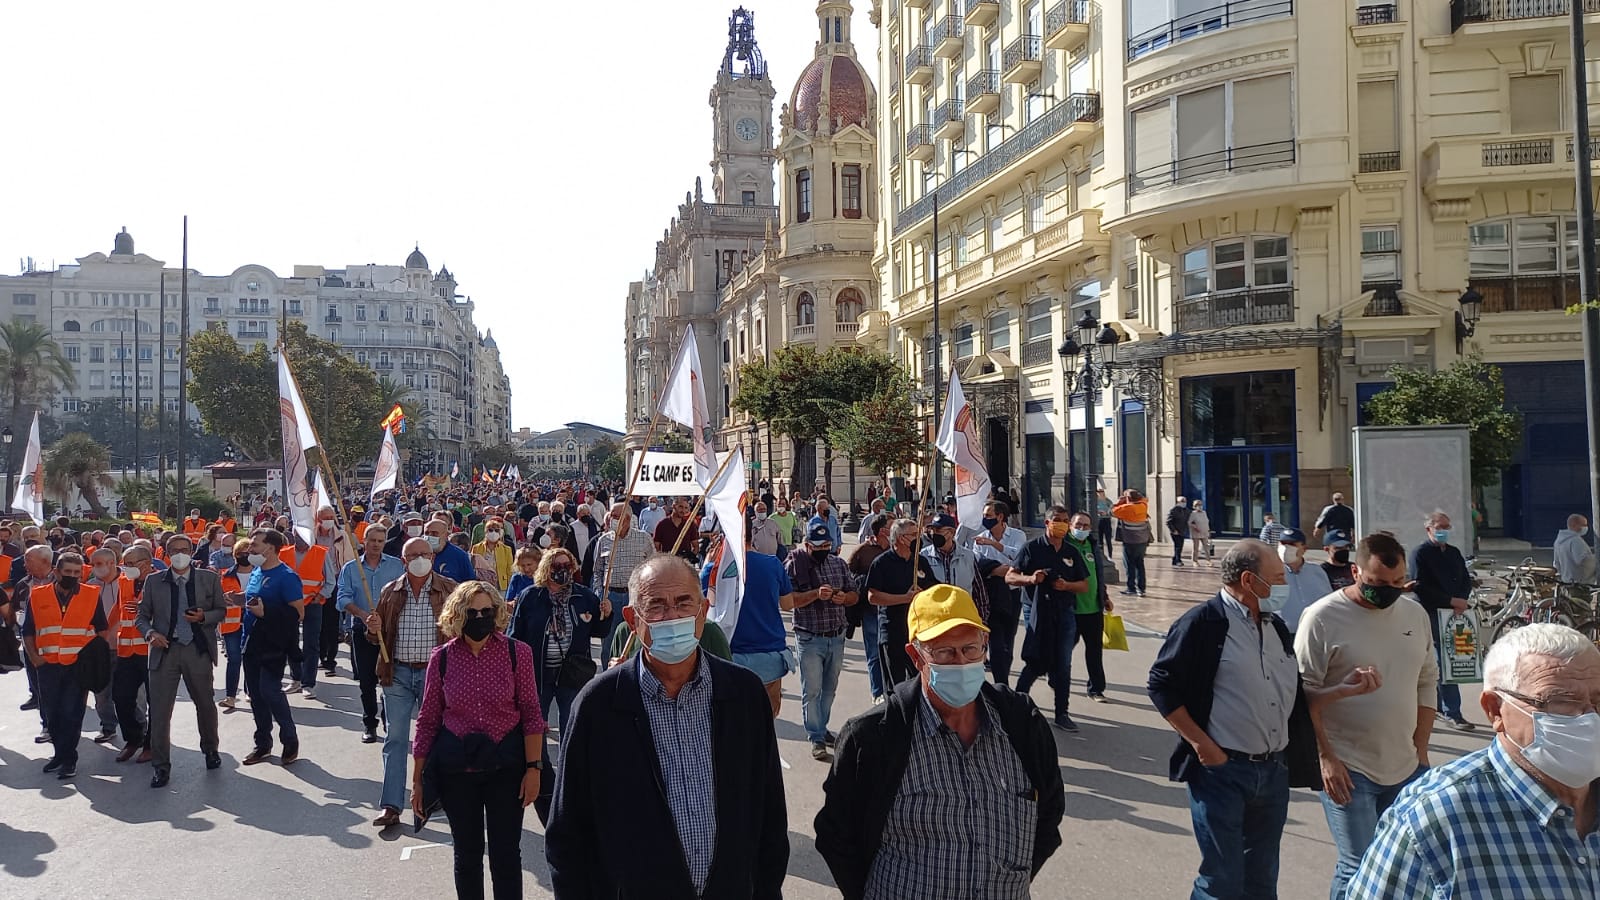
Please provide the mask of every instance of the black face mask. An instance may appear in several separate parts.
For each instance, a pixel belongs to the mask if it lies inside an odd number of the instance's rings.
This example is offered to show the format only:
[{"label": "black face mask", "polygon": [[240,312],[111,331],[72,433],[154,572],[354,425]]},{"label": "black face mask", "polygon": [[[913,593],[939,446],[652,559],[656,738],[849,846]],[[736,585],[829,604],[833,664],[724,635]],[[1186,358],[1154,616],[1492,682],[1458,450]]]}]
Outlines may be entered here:
[{"label": "black face mask", "polygon": [[463,626],[463,635],[474,641],[483,641],[493,633],[495,622],[493,616],[487,617],[476,617],[468,619]]},{"label": "black face mask", "polygon": [[1348,550],[1339,550],[1331,554],[1331,561],[1336,564],[1342,566],[1349,565],[1349,554]]},{"label": "black face mask", "polygon": [[79,586],[80,578],[75,576],[58,576],[57,583],[60,588],[67,593],[75,593]]},{"label": "black face mask", "polygon": [[556,585],[565,585],[569,583],[571,579],[572,573],[571,569],[564,567],[555,567],[550,570],[550,581]]},{"label": "black face mask", "polygon": [[946,536],[941,533],[933,532],[926,535],[931,546],[937,550],[942,550],[947,542]]},{"label": "black face mask", "polygon": [[831,549],[814,549],[809,552],[813,560],[818,563],[822,563],[828,558],[831,553]]},{"label": "black face mask", "polygon": [[1363,600],[1379,609],[1386,609],[1391,607],[1402,597],[1405,592],[1403,588],[1390,585],[1375,585],[1362,583],[1358,585]]}]

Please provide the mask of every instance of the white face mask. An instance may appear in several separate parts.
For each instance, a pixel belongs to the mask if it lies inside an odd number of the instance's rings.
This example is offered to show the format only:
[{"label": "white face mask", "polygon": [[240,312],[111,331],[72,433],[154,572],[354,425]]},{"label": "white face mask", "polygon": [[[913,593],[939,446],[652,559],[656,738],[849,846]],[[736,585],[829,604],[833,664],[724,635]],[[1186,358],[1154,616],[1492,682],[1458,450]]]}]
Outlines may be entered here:
[{"label": "white face mask", "polygon": [[407,563],[407,569],[410,574],[418,578],[425,577],[432,569],[432,563],[430,559],[423,557],[415,557]]},{"label": "white face mask", "polygon": [[173,554],[169,557],[169,563],[173,569],[180,572],[185,571],[189,568],[192,558],[191,554],[181,552]]},{"label": "white face mask", "polygon": [[1291,545],[1279,544],[1279,555],[1281,560],[1287,565],[1293,565],[1299,562],[1303,558],[1303,553],[1299,547]]},{"label": "white face mask", "polygon": [[115,568],[108,566],[95,566],[92,571],[93,578],[102,583],[109,582],[115,575]]},{"label": "white face mask", "polygon": [[1518,746],[1528,763],[1562,784],[1575,789],[1585,788],[1600,777],[1600,713],[1590,712],[1576,716],[1565,716],[1530,710],[1512,698],[1502,695],[1504,702],[1531,717],[1534,727],[1534,738],[1527,746]]},{"label": "white face mask", "polygon": [[764,511],[757,511],[755,514],[755,518],[759,521],[765,521],[768,517],[768,513]]},{"label": "white face mask", "polygon": [[247,558],[249,563],[253,568],[262,566],[265,562],[266,558],[264,554],[256,553],[251,553]]},{"label": "white face mask", "polygon": [[485,530],[485,540],[491,542],[497,542],[502,538],[503,534],[501,531],[495,530]]},{"label": "white face mask", "polygon": [[423,527],[419,525],[406,526],[406,532],[409,537],[418,537],[422,535],[423,531]]}]

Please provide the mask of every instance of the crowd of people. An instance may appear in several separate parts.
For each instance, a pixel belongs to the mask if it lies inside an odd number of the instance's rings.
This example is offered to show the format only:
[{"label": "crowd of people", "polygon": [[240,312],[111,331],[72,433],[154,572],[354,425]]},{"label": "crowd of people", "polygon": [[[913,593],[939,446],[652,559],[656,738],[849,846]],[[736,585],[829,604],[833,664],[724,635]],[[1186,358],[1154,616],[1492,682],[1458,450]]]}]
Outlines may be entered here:
[{"label": "crowd of people", "polygon": [[[777,496],[764,483],[750,496],[738,616],[710,616],[718,579],[737,576],[720,527],[688,497],[625,497],[621,486],[567,482],[402,490],[318,510],[305,530],[263,504],[247,534],[193,512],[176,530],[91,532],[0,523],[0,554],[12,561],[3,614],[23,637],[31,696],[56,779],[76,776],[80,735],[91,696],[102,742],[123,741],[117,762],[150,763],[154,788],[174,778],[170,724],[181,681],[195,707],[204,767],[219,769],[218,710],[249,705],[256,731],[243,765],[294,764],[302,748],[288,696],[310,700],[346,642],[361,701],[361,742],[382,745],[375,828],[445,813],[453,837],[457,895],[482,897],[485,858],[495,897],[521,897],[520,838],[527,806],[544,821],[546,854],[557,896],[779,897],[786,876],[791,836],[775,732],[785,676],[798,672],[802,724],[813,759],[827,766],[815,845],[846,898],[1027,897],[1031,880],[1059,846],[1066,800],[1053,728],[1072,733],[1073,655],[1083,647],[1082,697],[1107,703],[1102,639],[1114,592],[1143,597],[1153,527],[1147,498],[1131,489],[1089,511],[1051,506],[1037,535],[1019,528],[1009,494],[989,499],[978,522],[960,522],[954,496],[921,510],[876,490],[854,535],[825,494]],[[1428,516],[1426,542],[1409,550],[1384,532],[1357,537],[1340,495],[1315,521],[1327,562],[1309,561],[1307,533],[1277,521],[1215,557],[1203,504],[1177,501],[1164,519],[1176,567],[1216,562],[1219,591],[1173,624],[1148,675],[1148,697],[1178,736],[1169,776],[1185,785],[1201,860],[1194,898],[1274,897],[1291,787],[1318,790],[1337,855],[1331,897],[1595,897],[1600,860],[1595,784],[1600,775],[1600,649],[1564,626],[1525,626],[1493,645],[1480,706],[1496,736],[1486,748],[1431,768],[1428,743],[1436,721],[1469,732],[1458,687],[1440,676],[1440,610],[1464,610],[1472,583],[1446,514]],[[833,710],[847,646],[860,636],[874,705],[834,730]],[[1052,690],[1048,714],[1028,697],[1041,678]],[[99,652],[111,659],[103,686],[88,673]],[[224,667],[223,695],[214,700],[213,667]]]}]

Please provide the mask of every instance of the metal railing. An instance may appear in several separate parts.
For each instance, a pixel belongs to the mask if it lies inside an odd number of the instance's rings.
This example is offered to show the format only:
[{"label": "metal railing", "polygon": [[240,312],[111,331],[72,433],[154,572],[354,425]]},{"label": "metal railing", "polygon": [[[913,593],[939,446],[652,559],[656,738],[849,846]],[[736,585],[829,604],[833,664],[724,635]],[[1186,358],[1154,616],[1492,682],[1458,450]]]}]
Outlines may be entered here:
[{"label": "metal railing", "polygon": [[1177,333],[1192,333],[1241,326],[1292,323],[1295,318],[1294,290],[1292,286],[1273,286],[1211,293],[1183,299],[1174,304],[1174,322]]},{"label": "metal railing", "polygon": [[983,18],[992,21],[998,16],[999,3],[995,0],[969,0],[964,5],[963,16],[968,19]]},{"label": "metal railing", "polygon": [[1027,342],[1022,346],[1021,361],[1022,366],[1033,366],[1048,363],[1053,355],[1052,341],[1048,339]]},{"label": "metal railing", "polygon": [[939,19],[926,31],[926,38],[929,44],[935,46],[947,39],[960,40],[964,34],[964,19],[957,15],[947,15]]},{"label": "metal railing", "polygon": [[1359,153],[1359,172],[1364,173],[1400,171],[1400,151]]},{"label": "metal railing", "polygon": [[1395,4],[1379,4],[1377,5],[1364,5],[1357,8],[1356,13],[1356,25],[1390,24],[1397,21]]},{"label": "metal railing", "polygon": [[1212,32],[1267,19],[1293,15],[1293,0],[1234,0],[1210,8],[1185,15],[1129,38],[1127,46],[1127,58],[1132,60],[1187,39]]},{"label": "metal railing", "polygon": [[1233,147],[1180,159],[1136,172],[1130,178],[1130,188],[1133,193],[1202,177],[1263,168],[1290,165],[1295,162],[1296,148],[1294,139],[1240,147]]},{"label": "metal railing", "polygon": [[925,45],[918,45],[908,52],[905,63],[905,70],[908,74],[915,69],[923,67],[932,67],[934,59],[932,47]]},{"label": "metal railing", "polygon": [[[1571,0],[1451,0],[1450,9],[1452,33],[1468,23],[1502,21],[1570,15],[1571,9]],[[1600,12],[1600,0],[1582,0],[1582,7],[1585,13]]]},{"label": "metal railing", "polygon": [[[945,207],[1019,159],[1036,150],[1065,129],[1077,123],[1098,122],[1101,117],[1100,95],[1096,92],[1071,95],[989,152],[981,156],[938,186],[938,192]],[[916,202],[905,207],[896,218],[894,231],[898,234],[929,217],[933,207],[933,193],[929,192]]]},{"label": "metal railing", "polygon": [[1011,42],[1003,51],[1002,62],[1002,71],[1008,71],[1025,62],[1040,62],[1042,57],[1042,37],[1037,35],[1024,34]]},{"label": "metal railing", "polygon": [[979,71],[967,80],[965,87],[965,97],[972,98],[987,94],[998,94],[1000,87],[1000,73],[993,69],[984,69]]},{"label": "metal railing", "polygon": [[1044,33],[1048,36],[1053,35],[1068,24],[1088,24],[1092,4],[1087,0],[1062,0],[1046,11],[1044,19]]},{"label": "metal railing", "polygon": [[933,114],[933,125],[937,127],[949,122],[965,122],[965,102],[963,97],[957,96],[935,107]]},{"label": "metal railing", "polygon": [[1555,275],[1506,276],[1497,278],[1469,277],[1469,285],[1483,297],[1482,312],[1489,313],[1563,310],[1580,301],[1579,281],[1577,274]]},{"label": "metal railing", "polygon": [[933,145],[932,124],[920,124],[912,127],[908,132],[906,138],[906,149],[908,153],[914,148],[920,146],[929,146]]},{"label": "metal railing", "polygon": [[[1588,150],[1590,163],[1600,161],[1600,134],[1590,133],[1589,137]],[[1573,138],[1569,137],[1566,142],[1566,162],[1572,162],[1577,158]]]},{"label": "metal railing", "polygon": [[1549,139],[1489,142],[1482,145],[1482,166],[1489,167],[1551,164],[1554,160],[1554,139]]}]

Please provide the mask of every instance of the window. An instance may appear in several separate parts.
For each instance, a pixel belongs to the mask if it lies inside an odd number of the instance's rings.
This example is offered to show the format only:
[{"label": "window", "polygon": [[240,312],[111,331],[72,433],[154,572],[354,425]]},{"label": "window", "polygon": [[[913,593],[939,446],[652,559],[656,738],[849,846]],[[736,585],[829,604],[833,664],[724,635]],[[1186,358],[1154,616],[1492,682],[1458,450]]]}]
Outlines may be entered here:
[{"label": "window", "polygon": [[1401,281],[1400,258],[1398,240],[1398,226],[1392,225],[1364,226],[1361,233],[1362,241],[1362,282],[1364,290],[1374,285],[1397,284]]},{"label": "window", "polygon": [[722,362],[726,364],[731,362],[731,345],[729,341],[725,339],[722,342]]},{"label": "window", "polygon": [[795,323],[799,326],[815,326],[815,309],[813,297],[809,292],[802,292],[798,297],[796,303],[796,310],[797,318]]},{"label": "window", "polygon": [[843,200],[842,209],[844,217],[850,219],[860,219],[862,212],[862,185],[861,166],[852,164],[843,166],[841,173],[841,192]]},{"label": "window", "polygon": [[341,342],[341,332],[338,327],[328,329],[327,338],[329,342],[337,344]]},{"label": "window", "polygon": [[78,413],[82,407],[82,402],[79,398],[71,397],[66,397],[62,399],[62,411],[68,413]]},{"label": "window", "polygon": [[863,310],[864,304],[860,293],[853,288],[847,288],[841,291],[836,302],[836,322],[841,323],[856,323]]},{"label": "window", "polygon": [[1295,159],[1291,109],[1291,81],[1287,74],[1224,83],[1179,95],[1133,112],[1132,190],[1137,191],[1211,175],[1293,163]]},{"label": "window", "polygon": [[1028,198],[1027,213],[1028,232],[1035,233],[1042,229],[1044,225],[1044,207],[1045,199],[1043,193],[1035,193]]},{"label": "window", "polygon": [[355,317],[358,322],[362,322],[366,321],[367,315],[367,309],[365,305],[357,305],[355,308]]},{"label": "window", "polygon": [[90,373],[89,380],[89,387],[92,389],[104,389],[106,384],[105,379],[105,373],[96,371]]},{"label": "window", "polygon": [[988,249],[990,253],[996,252],[1000,248],[1003,237],[1004,218],[998,214],[989,219],[988,225],[989,231],[989,245]]},{"label": "window", "polygon": [[[1380,161],[1372,159],[1375,154],[1393,154],[1399,150],[1396,81],[1384,80],[1358,83],[1358,103],[1359,149],[1362,171],[1388,171],[1392,169],[1372,167],[1378,162],[1387,163],[1387,159]],[[1398,168],[1397,157],[1393,167]]]},{"label": "window", "polygon": [[743,206],[752,207],[756,205],[756,191],[741,191],[741,202]]},{"label": "window", "polygon": [[1051,315],[1051,302],[1049,298],[1041,298],[1028,304],[1026,308],[1025,343],[1032,343],[1039,340],[1048,341],[1052,338]]},{"label": "window", "polygon": [[1136,256],[1125,264],[1122,282],[1123,308],[1125,318],[1138,318],[1141,310],[1139,285],[1140,267]]},{"label": "window", "polygon": [[1097,280],[1080,283],[1072,289],[1069,296],[1070,307],[1062,328],[1070,334],[1085,311],[1099,318],[1100,312],[1101,283]]},{"label": "window", "polygon": [[1469,258],[1470,276],[1474,278],[1500,278],[1511,276],[1567,274],[1574,275],[1579,271],[1577,218],[1565,216],[1507,218],[1476,223],[1469,227]]},{"label": "window", "polygon": [[954,357],[959,361],[968,359],[974,355],[975,349],[975,328],[970,322],[956,325],[954,332]]},{"label": "window", "polygon": [[808,169],[801,169],[796,176],[796,197],[797,217],[796,222],[808,222],[812,215],[812,193],[811,174]]},{"label": "window", "polygon": [[36,295],[32,293],[17,293],[12,295],[13,304],[17,306],[36,306]]},{"label": "window", "polygon": [[78,332],[82,330],[79,322],[75,320],[68,320],[63,323],[63,331],[68,332]]},{"label": "window", "polygon": [[69,345],[63,345],[63,350],[66,360],[73,363],[79,362],[80,358],[80,346],[73,344]]},{"label": "window", "polygon": [[987,319],[985,344],[987,352],[1010,352],[1010,332],[1011,316],[1009,311],[1002,311],[993,314]]},{"label": "window", "polygon": [[953,265],[957,267],[965,265],[968,261],[968,245],[966,232],[962,231],[952,233],[951,238],[953,245]]},{"label": "window", "polygon": [[1041,84],[1038,80],[1024,85],[1024,124],[1031,123],[1045,111],[1044,104],[1045,98],[1041,91]]},{"label": "window", "polygon": [[1562,108],[1561,77],[1556,75],[1510,77],[1509,106],[1511,134],[1525,134],[1560,131],[1562,127]]},{"label": "window", "polygon": [[153,348],[147,344],[139,346],[138,357],[141,362],[149,362],[153,361]]},{"label": "window", "polygon": [[89,363],[103,363],[105,360],[104,347],[101,345],[93,345],[89,347]]},{"label": "window", "polygon": [[1289,284],[1288,238],[1280,236],[1256,236],[1251,238],[1231,239],[1198,246],[1184,253],[1181,260],[1182,276],[1182,295],[1186,298],[1258,287],[1285,286]]},{"label": "window", "polygon": [[741,358],[747,353],[746,333],[742,328],[738,333],[738,352]]}]

